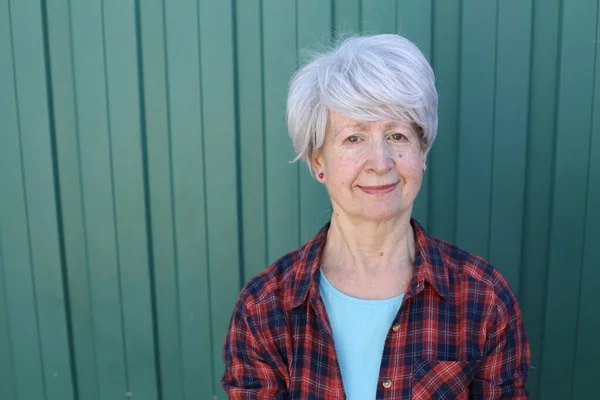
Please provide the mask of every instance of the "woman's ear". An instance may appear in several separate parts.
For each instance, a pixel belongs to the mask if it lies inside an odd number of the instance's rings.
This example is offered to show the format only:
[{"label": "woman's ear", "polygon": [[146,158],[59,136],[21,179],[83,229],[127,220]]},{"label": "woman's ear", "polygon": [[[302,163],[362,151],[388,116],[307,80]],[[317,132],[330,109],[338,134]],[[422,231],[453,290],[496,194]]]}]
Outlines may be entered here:
[{"label": "woman's ear", "polygon": [[313,171],[315,176],[319,182],[323,182],[324,181],[323,176],[323,172],[324,168],[323,161],[321,157],[321,152],[322,151],[318,150],[317,151],[313,151],[310,157],[311,165]]}]

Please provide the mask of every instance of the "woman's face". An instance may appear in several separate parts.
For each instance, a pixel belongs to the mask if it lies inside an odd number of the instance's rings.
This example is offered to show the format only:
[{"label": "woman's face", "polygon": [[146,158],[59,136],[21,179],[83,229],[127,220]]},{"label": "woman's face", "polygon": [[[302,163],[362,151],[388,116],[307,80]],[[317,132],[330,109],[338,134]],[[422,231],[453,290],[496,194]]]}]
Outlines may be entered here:
[{"label": "woman's face", "polygon": [[[329,116],[325,142],[322,148],[311,157],[318,179],[326,185],[335,213],[344,212],[348,217],[381,222],[405,215],[410,215],[414,201],[421,187],[423,173],[426,166],[426,158],[422,150],[417,130],[413,125],[404,121],[386,117],[374,122],[364,122],[351,119],[334,112],[329,112]],[[319,173],[324,173],[323,178],[319,178]]]}]

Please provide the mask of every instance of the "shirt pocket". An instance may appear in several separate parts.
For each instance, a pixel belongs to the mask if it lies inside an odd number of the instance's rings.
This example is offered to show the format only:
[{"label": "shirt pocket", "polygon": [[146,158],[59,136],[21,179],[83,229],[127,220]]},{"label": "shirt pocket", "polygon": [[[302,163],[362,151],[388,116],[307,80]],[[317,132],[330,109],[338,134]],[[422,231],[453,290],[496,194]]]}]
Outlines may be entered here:
[{"label": "shirt pocket", "polygon": [[428,400],[432,399],[439,400],[453,400],[468,399],[469,395],[469,385],[475,374],[477,366],[477,361],[449,361],[418,359],[413,362],[412,389],[412,394],[411,398],[414,400]]}]

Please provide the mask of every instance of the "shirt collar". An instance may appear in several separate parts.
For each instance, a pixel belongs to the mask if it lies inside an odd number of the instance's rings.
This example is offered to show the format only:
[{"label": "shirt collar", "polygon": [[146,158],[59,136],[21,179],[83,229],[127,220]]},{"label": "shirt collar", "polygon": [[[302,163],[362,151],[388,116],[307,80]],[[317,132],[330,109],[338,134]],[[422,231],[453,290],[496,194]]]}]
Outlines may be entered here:
[{"label": "shirt collar", "polygon": [[418,294],[424,288],[424,282],[431,284],[443,299],[449,299],[449,283],[448,270],[444,263],[444,259],[440,251],[440,241],[429,235],[416,220],[411,219],[411,224],[415,233],[415,243],[416,249],[414,271],[409,291],[414,295]]},{"label": "shirt collar", "polygon": [[[423,291],[425,281],[433,286],[443,299],[448,299],[449,293],[448,288],[449,284],[448,271],[444,266],[444,262],[437,242],[421,226],[415,219],[410,219],[415,235],[416,241],[415,262],[413,276],[407,293],[414,296]],[[319,271],[320,260],[330,225],[328,222],[313,238],[302,247],[300,262],[293,289],[293,307],[297,307],[306,302],[308,295],[315,296],[319,295],[318,291]]]}]

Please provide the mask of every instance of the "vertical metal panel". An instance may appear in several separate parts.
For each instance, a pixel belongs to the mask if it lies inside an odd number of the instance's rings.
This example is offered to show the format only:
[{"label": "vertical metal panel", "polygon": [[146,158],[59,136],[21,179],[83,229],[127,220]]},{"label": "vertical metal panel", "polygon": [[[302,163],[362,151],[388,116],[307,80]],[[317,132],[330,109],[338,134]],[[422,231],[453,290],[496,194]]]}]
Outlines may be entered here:
[{"label": "vertical metal panel", "polygon": [[516,292],[519,292],[522,233],[522,223],[524,203],[528,111],[531,38],[531,21],[532,1],[509,0],[498,2],[497,52],[494,108],[494,129],[490,230],[489,258],[492,264],[497,266]]},{"label": "vertical metal panel", "polygon": [[457,193],[456,189],[458,181],[457,175],[459,122],[460,54],[460,32],[461,10],[458,2],[437,2],[434,8],[432,64],[436,75],[436,86],[438,91],[439,105],[438,116],[439,120],[438,135],[428,158],[428,174],[431,181],[429,211],[429,228],[432,233],[452,242],[455,240],[456,224]]},{"label": "vertical metal panel", "polygon": [[396,17],[397,13],[397,0],[361,0],[361,31],[369,34],[386,33],[395,33],[397,30],[397,21]]},{"label": "vertical metal panel", "polygon": [[433,0],[397,0],[397,26],[396,33],[405,36],[415,43],[430,61],[432,57],[433,39]]},{"label": "vertical metal panel", "polygon": [[2,253],[1,240],[0,243],[0,331],[0,394],[7,398],[17,398],[17,382],[15,376],[13,342],[9,322],[10,318],[9,313],[9,305],[7,299],[7,295],[5,286],[6,278],[4,270],[4,263]]},{"label": "vertical metal panel", "polygon": [[[35,290],[32,274],[32,266],[25,190],[23,180],[23,172],[20,139],[20,131],[16,117],[14,120],[5,122],[7,128],[14,128],[3,132],[0,158],[3,174],[1,183],[3,188],[12,188],[3,193],[2,223],[1,242],[3,277],[3,288],[7,310],[6,319],[9,330],[8,335],[11,339],[13,379],[19,396],[39,398],[45,395],[43,372],[40,367],[42,363]],[[15,94],[12,90],[3,93]],[[3,83],[1,88],[8,88]],[[12,106],[16,107],[16,101]]]},{"label": "vertical metal panel", "polygon": [[533,354],[529,389],[533,399],[582,399],[594,396],[600,348],[595,337],[600,325],[596,298],[600,276],[593,245],[600,239],[600,112],[599,5],[593,0],[512,1],[342,0],[118,1],[79,2],[64,0],[37,3],[0,0],[0,105],[0,399],[173,399],[226,397],[218,384],[222,373],[221,348],[232,305],[242,284],[278,257],[308,239],[329,217],[330,205],[324,188],[310,177],[304,165],[287,163],[295,156],[285,126],[285,101],[290,74],[308,59],[307,50],[319,50],[341,34],[364,32],[400,32],[418,45],[434,65],[440,99],[440,125],[414,215],[436,235],[490,259],[519,293]]},{"label": "vertical metal panel", "polygon": [[122,396],[128,389],[123,331],[122,299],[119,281],[119,261],[117,245],[115,212],[114,177],[110,139],[110,118],[107,101],[106,46],[104,34],[104,12],[101,4],[72,2],[71,9],[76,106],[77,107],[78,159],[81,171],[81,193],[86,243],[87,279],[74,283],[88,288],[81,301],[90,303],[92,347],[95,356],[97,395],[100,400]]},{"label": "vertical metal panel", "polygon": [[[20,227],[11,227],[12,234],[24,235],[25,222],[22,217],[22,211],[13,206],[23,202],[21,176],[8,176],[8,171],[16,172],[20,171],[20,158],[15,148],[19,133],[18,128],[11,27],[10,22],[9,4],[7,0],[2,0],[0,4],[0,51],[4,56],[0,58],[0,90],[4,95],[0,97],[0,118],[2,122],[0,156],[0,184],[2,188],[11,188],[11,192],[19,191],[9,197],[3,189],[0,193],[0,287],[1,294],[0,305],[0,354],[0,394],[16,398],[19,382],[15,362],[15,356],[19,355],[20,349],[16,349],[13,340],[13,335],[11,309],[14,303],[12,292],[7,284],[9,277],[13,275],[12,268],[9,269],[8,263],[18,261],[8,254],[4,248],[9,245],[3,237],[9,224],[19,223]],[[33,377],[40,383],[39,371]],[[14,221],[14,217],[20,218]]]},{"label": "vertical metal panel", "polygon": [[184,398],[207,396],[212,392],[213,376],[211,355],[212,351],[211,342],[210,294],[208,280],[208,258],[206,212],[205,156],[203,144],[203,121],[201,91],[200,50],[198,45],[199,25],[198,2],[191,0],[180,2],[165,2],[165,21],[166,49],[171,149],[173,203],[176,255],[178,313],[180,318],[179,331],[182,353],[182,384]]},{"label": "vertical metal panel", "polygon": [[285,101],[289,79],[296,66],[297,30],[296,25],[297,21],[295,1],[263,0],[262,13],[263,35],[263,59],[265,134],[265,164],[268,262],[272,262],[295,247],[299,244],[300,225],[298,216],[299,200],[299,166],[288,162],[294,158],[294,152],[290,139],[286,134],[287,130],[285,122]]},{"label": "vertical metal panel", "polygon": [[362,0],[334,0],[333,5],[334,9],[333,13],[334,15],[333,26],[335,30],[336,37],[339,36],[343,37],[351,34],[355,34],[360,31],[362,16]]},{"label": "vertical metal panel", "polygon": [[239,138],[240,192],[243,251],[243,282],[262,270],[267,263],[266,242],[266,216],[265,167],[264,152],[265,148],[264,133],[263,35],[262,22],[262,0],[235,1],[236,54],[237,58],[236,68],[237,80],[237,126]]},{"label": "vertical metal panel", "polygon": [[[0,219],[8,222],[0,224],[0,246],[2,250],[4,287],[3,294],[11,317],[7,323],[12,344],[11,353],[17,397],[38,396],[48,399],[74,398],[70,364],[60,252],[52,154],[47,85],[47,71],[42,11],[38,3],[24,1],[1,5],[6,17],[11,19],[3,24],[11,30],[3,39],[6,54],[2,90],[14,104],[8,106],[16,112],[12,115],[5,115],[8,121],[7,131],[3,133],[3,150],[12,154],[0,154],[7,164],[1,165],[7,181],[0,183],[0,187],[4,188],[8,203],[2,208],[3,214]],[[16,222],[22,225],[13,230]]]},{"label": "vertical metal panel", "polygon": [[107,97],[109,121],[111,161],[113,176],[113,188],[114,192],[116,241],[118,255],[119,275],[116,284],[120,289],[127,384],[126,393],[150,400],[157,399],[156,389],[154,343],[148,258],[146,218],[141,138],[136,32],[136,9],[133,1],[105,0],[103,4]]},{"label": "vertical metal panel", "polygon": [[0,114],[2,118],[0,161],[2,200],[0,211],[0,254],[2,258],[2,282],[3,300],[7,312],[2,317],[7,328],[6,336],[10,339],[11,354],[1,360],[10,364],[2,367],[8,371],[11,382],[7,382],[7,393],[11,392],[17,398],[41,398],[45,397],[44,372],[40,367],[42,363],[35,290],[32,274],[31,247],[27,213],[22,154],[20,117],[23,112],[19,109],[16,76],[13,25],[10,5],[8,1],[1,1],[0,25],[2,30],[0,46],[3,56],[0,62],[0,89],[3,94]]},{"label": "vertical metal panel", "polygon": [[464,0],[462,12],[461,61],[461,72],[458,149],[457,226],[456,243],[483,257],[487,257],[489,249],[489,227],[492,179],[495,89],[496,73],[497,23],[497,1],[480,2],[475,0]]},{"label": "vertical metal panel", "polygon": [[529,125],[527,140],[527,161],[525,202],[522,251],[520,301],[526,323],[526,327],[532,351],[532,367],[528,386],[534,395],[539,395],[545,312],[547,292],[545,287],[549,260],[549,238],[552,201],[553,172],[556,125],[558,62],[560,19],[560,0],[554,0],[549,2],[537,0],[534,4],[531,59]]},{"label": "vertical metal panel", "polygon": [[597,343],[597,334],[600,330],[600,313],[598,309],[598,293],[600,293],[600,269],[596,251],[597,243],[600,243],[600,61],[600,8],[599,6],[596,23],[596,39],[594,85],[594,93],[592,103],[591,133],[589,146],[590,162],[588,173],[584,246],[582,272],[579,291],[579,302],[576,347],[574,362],[572,399],[576,399],[588,397],[597,390],[596,384],[600,379],[600,369],[597,364],[600,359],[600,347]]},{"label": "vertical metal panel", "polygon": [[28,222],[32,273],[40,339],[41,361],[46,399],[73,399],[73,393],[65,312],[65,303],[61,264],[53,164],[51,123],[49,119],[50,107],[47,90],[47,71],[42,11],[36,1],[11,2],[11,13],[16,87],[19,115],[20,140],[27,218]]},{"label": "vertical metal panel", "polygon": [[201,52],[203,136],[203,148],[205,160],[206,203],[208,259],[212,330],[211,334],[213,381],[212,393],[220,397],[226,396],[219,384],[221,376],[215,371],[222,371],[224,367],[221,354],[221,348],[232,310],[240,288],[239,245],[238,222],[237,158],[234,92],[234,57],[232,17],[233,13],[231,2],[216,2],[209,0],[200,0],[198,13],[200,22],[199,39]]},{"label": "vertical metal panel", "polygon": [[559,104],[557,118],[557,134],[552,221],[550,237],[550,257],[548,283],[546,288],[548,295],[546,304],[545,331],[541,369],[541,398],[569,398],[572,393],[573,377],[577,335],[577,311],[579,307],[579,293],[582,274],[583,242],[585,230],[587,184],[592,113],[594,65],[598,3],[587,1],[564,2],[562,20],[563,26],[561,42],[559,88]]},{"label": "vertical metal panel", "polygon": [[[148,184],[146,193],[149,205],[149,225],[151,236],[151,265],[153,281],[155,309],[154,323],[157,339],[158,389],[160,398],[183,399],[184,383],[180,325],[177,259],[176,255],[172,156],[172,147],[168,92],[167,87],[167,55],[164,5],[162,0],[139,2],[139,27],[141,47],[140,52],[143,79],[141,88],[144,102],[143,114],[147,177]],[[206,351],[206,342],[202,342],[205,347],[201,350]]]},{"label": "vertical metal panel", "polygon": [[[303,65],[307,60],[307,56],[302,54],[302,49],[325,47],[330,45],[332,13],[332,6],[333,0],[324,1],[320,0],[310,0],[306,1],[298,1],[297,19],[298,28],[297,32],[299,65]],[[308,167],[302,163],[299,167],[299,208],[300,230],[300,241],[303,243],[309,240],[330,218],[331,206],[325,188],[310,175]]]},{"label": "vertical metal panel", "polygon": [[79,159],[79,142],[77,128],[77,107],[76,103],[71,16],[70,3],[65,0],[54,2],[52,7],[47,7],[48,35],[53,104],[53,115],[55,131],[56,161],[58,171],[57,178],[60,188],[62,231],[64,247],[64,268],[66,272],[69,296],[70,326],[74,377],[77,396],[88,399],[98,399],[98,389],[96,355],[94,345],[94,332],[89,289],[89,271],[87,267],[87,256],[81,174]]}]

